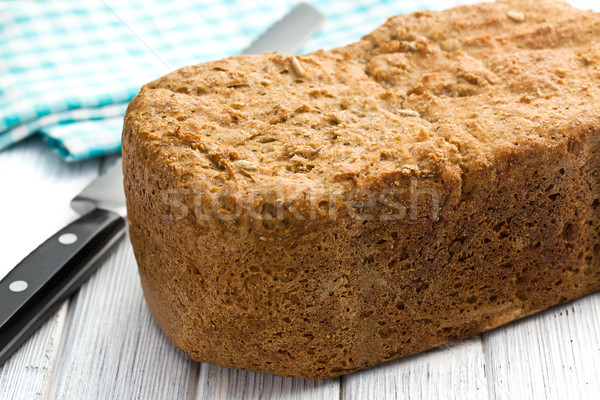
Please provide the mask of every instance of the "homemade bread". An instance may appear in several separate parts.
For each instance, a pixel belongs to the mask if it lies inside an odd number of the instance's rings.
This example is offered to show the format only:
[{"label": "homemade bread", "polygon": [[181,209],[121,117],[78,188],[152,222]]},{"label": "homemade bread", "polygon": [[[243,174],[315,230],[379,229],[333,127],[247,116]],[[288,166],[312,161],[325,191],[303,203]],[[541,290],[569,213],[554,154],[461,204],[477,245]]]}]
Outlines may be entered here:
[{"label": "homemade bread", "polygon": [[442,12],[422,12],[394,17],[360,41],[341,48],[294,57],[274,54],[235,57],[183,68],[144,86],[128,108],[123,134],[123,164],[131,238],[148,307],[169,338],[195,360],[268,373],[318,379],[348,373],[484,331],[600,289],[600,15],[548,0],[515,0],[461,7]]}]

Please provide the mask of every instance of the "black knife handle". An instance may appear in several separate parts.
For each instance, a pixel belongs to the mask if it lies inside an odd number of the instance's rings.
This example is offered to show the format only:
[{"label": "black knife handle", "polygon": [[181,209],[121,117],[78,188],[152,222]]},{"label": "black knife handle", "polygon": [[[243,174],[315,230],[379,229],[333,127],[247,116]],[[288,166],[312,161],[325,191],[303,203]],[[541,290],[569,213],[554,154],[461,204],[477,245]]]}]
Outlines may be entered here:
[{"label": "black knife handle", "polygon": [[110,211],[96,209],[81,217],[56,233],[27,256],[0,281],[0,366],[4,363],[18,348],[58,307],[66,299],[94,272],[103,256],[107,254],[107,250],[115,244],[125,231],[125,221],[123,217]]}]

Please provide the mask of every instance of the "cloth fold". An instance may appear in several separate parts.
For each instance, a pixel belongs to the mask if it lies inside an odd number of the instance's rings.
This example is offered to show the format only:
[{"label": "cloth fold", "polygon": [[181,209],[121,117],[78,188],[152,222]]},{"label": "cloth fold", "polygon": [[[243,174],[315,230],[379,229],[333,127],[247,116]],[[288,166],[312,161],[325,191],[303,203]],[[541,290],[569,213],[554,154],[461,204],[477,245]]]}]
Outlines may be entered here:
[{"label": "cloth fold", "polygon": [[[36,133],[46,136],[51,148],[67,161],[76,161],[119,151],[123,116],[128,103],[144,84],[182,66],[222,58],[239,53],[254,39],[298,4],[293,0],[266,0],[259,2],[240,0],[211,1],[207,0],[176,0],[165,2],[158,0],[40,1],[5,1],[0,3],[0,150]],[[357,40],[384,22],[388,16],[424,9],[437,9],[453,5],[446,2],[382,0],[316,0],[309,2],[328,18],[322,30],[306,44],[300,53],[339,46]]]}]

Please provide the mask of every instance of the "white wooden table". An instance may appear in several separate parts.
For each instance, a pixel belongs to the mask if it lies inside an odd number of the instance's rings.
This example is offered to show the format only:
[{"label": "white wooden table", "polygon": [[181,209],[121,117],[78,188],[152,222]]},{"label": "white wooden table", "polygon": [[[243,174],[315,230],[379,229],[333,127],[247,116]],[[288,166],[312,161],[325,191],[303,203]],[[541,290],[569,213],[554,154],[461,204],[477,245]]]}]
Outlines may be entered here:
[{"label": "white wooden table", "polygon": [[[390,362],[371,369],[334,379],[314,381],[225,369],[214,365],[196,363],[172,345],[151,318],[144,302],[131,247],[126,238],[93,277],[42,326],[0,370],[0,399],[272,399],[561,399],[600,399],[600,293],[555,308],[495,330],[418,355]],[[46,145],[38,138],[33,138],[0,153],[0,278],[45,239],[77,216],[68,206],[69,200],[112,160],[96,160],[75,164],[66,164],[49,152]],[[595,2],[574,0],[577,5],[599,8]]]}]

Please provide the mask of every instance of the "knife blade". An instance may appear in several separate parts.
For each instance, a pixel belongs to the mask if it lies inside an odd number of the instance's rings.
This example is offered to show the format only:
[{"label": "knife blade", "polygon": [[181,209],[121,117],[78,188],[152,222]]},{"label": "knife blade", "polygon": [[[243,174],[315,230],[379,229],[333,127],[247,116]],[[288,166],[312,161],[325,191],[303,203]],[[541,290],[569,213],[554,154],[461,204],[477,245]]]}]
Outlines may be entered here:
[{"label": "knife blade", "polygon": [[[0,366],[4,363],[37,328],[69,297],[91,276],[118,241],[124,236],[126,228],[126,212],[122,169],[120,159],[116,165],[91,183],[71,201],[71,207],[82,216],[58,231],[39,246],[10,271],[0,282]],[[256,40],[244,53],[253,54],[269,51],[277,51],[285,54],[293,52],[315,33],[325,19],[319,12],[305,3],[300,3],[293,10]]]},{"label": "knife blade", "polygon": [[311,37],[315,34],[322,25],[324,21],[323,15],[311,6],[305,3],[300,3],[292,10],[280,20],[273,25],[262,35],[258,38],[247,48],[241,54],[259,54],[265,52],[277,52],[283,54],[293,54]]}]

